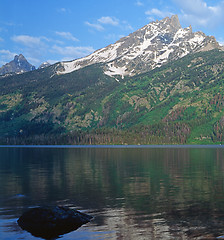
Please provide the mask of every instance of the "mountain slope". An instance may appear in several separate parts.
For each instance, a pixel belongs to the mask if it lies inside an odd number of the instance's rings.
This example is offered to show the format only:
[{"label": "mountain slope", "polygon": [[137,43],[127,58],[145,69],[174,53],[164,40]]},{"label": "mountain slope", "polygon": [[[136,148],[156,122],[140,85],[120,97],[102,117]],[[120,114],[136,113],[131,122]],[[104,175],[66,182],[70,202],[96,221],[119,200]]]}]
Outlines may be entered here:
[{"label": "mountain slope", "polygon": [[72,61],[58,64],[56,74],[65,74],[95,63],[106,63],[104,67],[104,73],[110,76],[132,76],[139,73],[146,72],[162,65],[168,62],[182,57],[190,53],[193,53],[201,51],[206,51],[214,49],[221,48],[214,37],[210,37],[201,32],[193,33],[191,27],[183,29],[179,22],[178,16],[174,14],[171,18],[167,17],[160,21],[153,22],[147,25],[126,37],[121,39],[115,43],[96,51],[92,54],[86,57]]},{"label": "mountain slope", "polygon": [[2,143],[7,143],[80,144],[158,144],[169,143],[173,144],[182,143],[205,144],[222,143],[224,134],[224,52],[217,50],[189,54],[177,61],[171,62],[159,68],[133,77],[125,77],[122,81],[118,82],[104,73],[104,64],[95,64],[67,74],[51,76],[56,67],[54,66],[23,74],[0,79],[0,134]]},{"label": "mountain slope", "polygon": [[21,73],[29,71],[31,71],[35,70],[35,67],[28,62],[25,57],[21,54],[18,56],[17,54],[12,61],[4,65],[0,68],[0,75],[3,75],[13,73]]},{"label": "mountain slope", "polygon": [[201,32],[192,33],[191,27],[182,30],[177,15],[159,21],[153,22],[113,44],[97,51],[87,57],[69,62],[56,63],[47,67],[25,73],[0,76],[0,143],[5,144],[102,144],[180,144],[196,143],[205,144],[222,143],[224,136],[224,54],[214,37],[209,37]]}]

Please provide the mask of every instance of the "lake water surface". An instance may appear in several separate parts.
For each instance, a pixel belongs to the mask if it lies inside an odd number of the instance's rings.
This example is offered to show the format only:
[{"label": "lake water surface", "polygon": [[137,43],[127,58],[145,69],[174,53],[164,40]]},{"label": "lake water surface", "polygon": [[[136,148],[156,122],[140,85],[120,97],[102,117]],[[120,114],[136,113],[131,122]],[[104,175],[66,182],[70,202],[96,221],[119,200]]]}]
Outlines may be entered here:
[{"label": "lake water surface", "polygon": [[45,205],[59,205],[68,206],[87,213],[94,216],[94,220],[75,231],[62,236],[63,240],[74,239],[123,239],[137,240],[144,239],[213,239],[224,234],[224,148],[183,148],[179,147],[167,148],[163,147],[157,148],[61,148],[36,147],[31,148],[1,147],[0,154],[0,240],[29,239],[39,239],[20,229],[16,222],[19,216],[29,207]]}]

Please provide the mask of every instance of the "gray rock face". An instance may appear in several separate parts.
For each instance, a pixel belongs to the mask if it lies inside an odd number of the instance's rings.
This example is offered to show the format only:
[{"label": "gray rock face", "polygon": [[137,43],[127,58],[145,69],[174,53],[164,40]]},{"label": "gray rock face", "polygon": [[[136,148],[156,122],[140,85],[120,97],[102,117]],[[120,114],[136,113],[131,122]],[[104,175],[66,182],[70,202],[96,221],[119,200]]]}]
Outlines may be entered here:
[{"label": "gray rock face", "polygon": [[35,66],[31,65],[21,53],[19,56],[17,54],[12,61],[4,65],[0,68],[0,75],[3,75],[11,73],[21,73],[29,71],[35,70]]},{"label": "gray rock face", "polygon": [[201,32],[197,32],[193,33],[191,26],[183,29],[181,26],[177,15],[170,17],[172,18],[167,17],[159,21],[152,22],[140,29],[121,39],[115,43],[96,51],[92,54],[86,57],[72,61],[58,64],[57,74],[65,74],[95,63],[105,63],[105,74],[116,77],[116,75],[124,76],[127,75],[132,76],[136,74],[148,71],[161,66],[168,62],[182,57],[190,53],[193,53],[201,51],[207,51],[216,48],[221,49],[214,37],[207,36]]},{"label": "gray rock face", "polygon": [[59,236],[77,229],[82,225],[89,222],[92,218],[92,216],[80,212],[75,210],[64,207],[57,206],[55,207],[39,207],[31,209],[26,212],[18,219],[18,223],[21,228],[29,232],[33,235],[37,237],[41,237],[45,239],[51,239],[59,237]]},{"label": "gray rock face", "polygon": [[38,69],[42,69],[47,67],[51,65],[50,63],[46,62],[45,62],[41,64]]}]

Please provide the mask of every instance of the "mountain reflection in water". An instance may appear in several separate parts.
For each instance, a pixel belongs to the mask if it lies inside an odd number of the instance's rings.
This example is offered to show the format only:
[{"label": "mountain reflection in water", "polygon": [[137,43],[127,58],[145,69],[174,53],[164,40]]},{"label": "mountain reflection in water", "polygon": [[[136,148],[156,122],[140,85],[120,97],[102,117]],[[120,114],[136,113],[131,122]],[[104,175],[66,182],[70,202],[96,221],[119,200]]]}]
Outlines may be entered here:
[{"label": "mountain reflection in water", "polygon": [[57,205],[68,206],[87,213],[94,216],[94,220],[75,231],[63,236],[63,239],[159,239],[213,239],[224,234],[224,148],[218,148],[76,148],[6,148],[0,148],[0,180],[1,184],[0,191],[0,239],[4,240],[21,239],[36,239],[20,229],[16,223],[17,218],[29,207],[44,205]]}]

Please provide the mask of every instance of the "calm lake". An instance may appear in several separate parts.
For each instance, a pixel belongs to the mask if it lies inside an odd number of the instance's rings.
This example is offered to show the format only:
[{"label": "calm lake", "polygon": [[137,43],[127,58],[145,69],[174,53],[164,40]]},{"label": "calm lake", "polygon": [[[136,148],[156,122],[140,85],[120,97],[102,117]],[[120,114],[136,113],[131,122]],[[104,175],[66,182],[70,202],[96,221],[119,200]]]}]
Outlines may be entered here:
[{"label": "calm lake", "polygon": [[218,236],[224,235],[224,148],[162,148],[59,148],[37,147],[31,148],[1,147],[0,155],[0,240],[27,239],[37,239],[27,232],[20,229],[16,222],[18,218],[27,208],[42,205],[57,205],[68,206],[92,215],[94,219],[77,230],[64,235],[61,239],[117,239],[121,240],[160,239],[214,239]]}]

